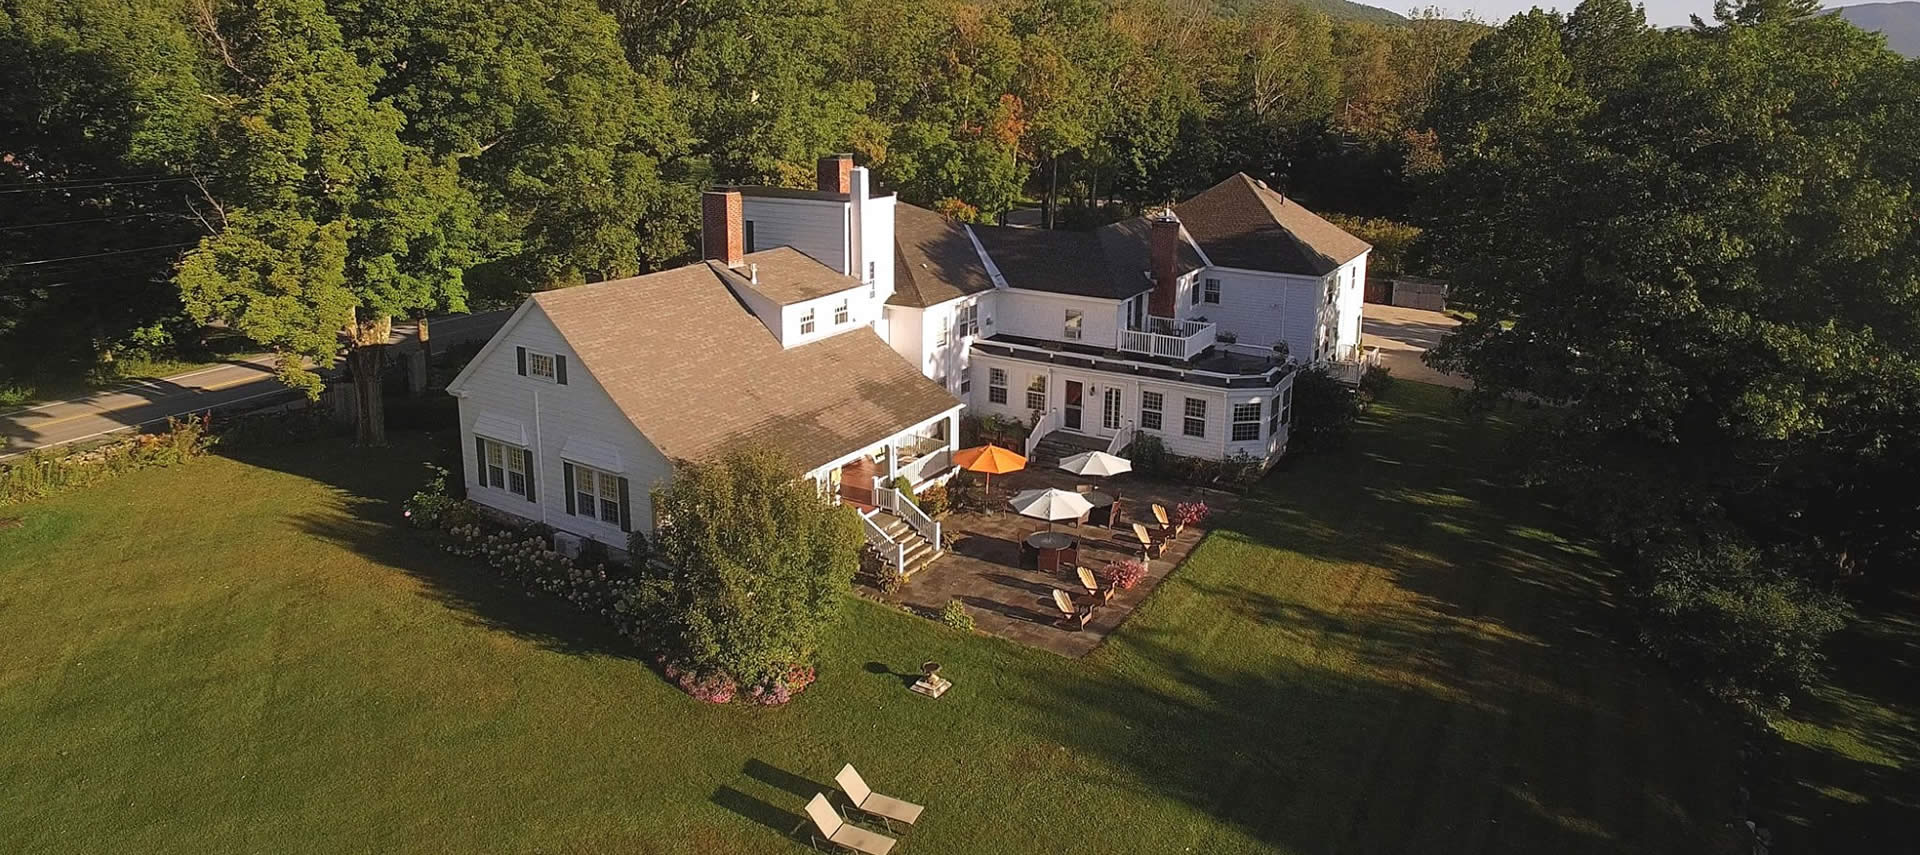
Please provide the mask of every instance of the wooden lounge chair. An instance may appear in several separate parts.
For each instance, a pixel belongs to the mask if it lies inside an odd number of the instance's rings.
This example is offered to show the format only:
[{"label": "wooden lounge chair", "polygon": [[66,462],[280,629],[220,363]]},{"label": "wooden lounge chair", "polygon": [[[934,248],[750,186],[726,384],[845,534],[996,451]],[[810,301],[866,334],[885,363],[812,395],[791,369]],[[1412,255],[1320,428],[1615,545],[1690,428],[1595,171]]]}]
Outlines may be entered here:
[{"label": "wooden lounge chair", "polygon": [[891,832],[891,822],[897,820],[909,825],[913,824],[924,810],[923,806],[873,792],[851,764],[846,764],[835,777],[835,781],[855,808],[867,814],[880,818]]},{"label": "wooden lounge chair", "polygon": [[1134,522],[1132,526],[1135,537],[1143,551],[1143,556],[1147,558],[1159,557],[1164,554],[1166,546],[1166,539],[1154,537],[1142,523]]},{"label": "wooden lounge chair", "polygon": [[1084,630],[1091,619],[1094,610],[1090,607],[1083,610],[1076,607],[1072,600],[1071,596],[1064,591],[1056,588],[1052,592],[1055,605],[1061,611],[1061,616],[1058,622],[1062,628]]},{"label": "wooden lounge chair", "polygon": [[1110,602],[1115,592],[1114,587],[1110,585],[1103,589],[1098,583],[1093,573],[1087,567],[1078,567],[1076,573],[1083,588],[1089,596],[1098,598],[1102,603]]},{"label": "wooden lounge chair", "polygon": [[855,826],[845,821],[822,794],[817,793],[806,805],[806,811],[814,826],[813,845],[817,848],[820,840],[825,840],[844,850],[869,855],[887,855],[898,842],[894,839]]},{"label": "wooden lounge chair", "polygon": [[1171,539],[1179,533],[1178,529],[1170,522],[1168,513],[1164,507],[1158,503],[1152,503],[1151,508],[1152,512],[1159,525],[1161,538]]}]

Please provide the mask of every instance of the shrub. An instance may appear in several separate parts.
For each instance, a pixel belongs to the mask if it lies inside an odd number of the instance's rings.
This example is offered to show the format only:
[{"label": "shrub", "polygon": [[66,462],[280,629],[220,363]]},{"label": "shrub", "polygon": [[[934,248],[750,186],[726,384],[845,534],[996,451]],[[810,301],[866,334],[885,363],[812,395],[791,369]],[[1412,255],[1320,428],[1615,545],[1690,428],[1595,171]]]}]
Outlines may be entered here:
[{"label": "shrub", "polygon": [[645,563],[651,556],[651,544],[646,534],[636,529],[628,534],[627,543],[627,549],[630,565],[637,567]]},{"label": "shrub", "polygon": [[1778,556],[1771,558],[1728,536],[1717,536],[1700,543],[1660,548],[1648,556],[1646,580],[1640,598],[1647,618],[1641,631],[1641,639],[1658,658],[1703,682],[1710,693],[1753,715],[1785,707],[1791,694],[1804,689],[1817,676],[1822,642],[1844,625],[1847,609],[1840,597],[1814,589],[1787,571]]},{"label": "shrub", "polygon": [[952,509],[949,490],[946,486],[936,484],[926,488],[916,497],[916,501],[925,513],[934,518],[941,518],[947,515]]},{"label": "shrub", "polygon": [[891,484],[892,488],[904,496],[910,499],[914,498],[914,492],[912,488],[912,482],[904,476],[897,476]]},{"label": "shrub", "polygon": [[1348,440],[1354,422],[1361,410],[1361,402],[1356,390],[1332,376],[1325,368],[1316,367],[1296,372],[1294,381],[1292,403],[1293,409],[1290,443],[1302,450],[1320,449],[1338,446]]},{"label": "shrub", "polygon": [[941,609],[940,616],[941,622],[950,627],[971,634],[975,629],[975,622],[963,603],[956,599],[952,599]]},{"label": "shrub", "polygon": [[824,503],[811,485],[792,477],[793,468],[777,454],[767,449],[741,449],[717,460],[682,463],[671,481],[652,494],[664,522],[652,539],[653,562],[636,566],[636,583],[629,596],[629,612],[641,618],[665,659],[679,669],[703,675],[723,674],[739,685],[772,687],[813,657],[821,633],[836,617],[859,563],[864,538],[853,510]]},{"label": "shrub", "polygon": [[1262,459],[1243,451],[1236,451],[1220,463],[1220,482],[1225,486],[1235,489],[1244,489],[1253,485],[1263,474]]},{"label": "shrub", "polygon": [[904,587],[907,580],[905,574],[883,556],[877,547],[869,544],[862,548],[861,561],[863,576],[884,595],[891,596],[898,594]]},{"label": "shrub", "polygon": [[1207,519],[1211,513],[1209,506],[1204,502],[1179,502],[1173,510],[1172,519],[1178,525],[1183,527],[1196,526]]},{"label": "shrub", "polygon": [[426,486],[412,495],[403,505],[405,518],[416,528],[431,529],[441,528],[449,511],[459,503],[448,494],[448,469],[428,462],[425,466],[431,474]]},{"label": "shrub", "polygon": [[1166,449],[1163,441],[1157,436],[1145,433],[1136,433],[1128,448],[1127,455],[1135,470],[1149,475],[1162,476],[1168,474],[1168,465],[1172,456]]},{"label": "shrub", "polygon": [[1382,365],[1371,365],[1363,372],[1358,388],[1359,396],[1363,404],[1369,404],[1381,398],[1392,385],[1393,380],[1389,369]]},{"label": "shrub", "polygon": [[449,526],[444,533],[444,548],[452,554],[480,560],[504,578],[530,592],[554,595],[583,611],[608,619],[618,630],[632,638],[639,626],[628,604],[633,586],[632,578],[601,565],[585,566],[550,548],[547,541],[535,533],[492,524],[473,514],[474,520]]},{"label": "shrub", "polygon": [[1138,559],[1130,558],[1112,561],[1097,573],[1100,580],[1122,589],[1130,590],[1146,577],[1147,571],[1146,565]]}]

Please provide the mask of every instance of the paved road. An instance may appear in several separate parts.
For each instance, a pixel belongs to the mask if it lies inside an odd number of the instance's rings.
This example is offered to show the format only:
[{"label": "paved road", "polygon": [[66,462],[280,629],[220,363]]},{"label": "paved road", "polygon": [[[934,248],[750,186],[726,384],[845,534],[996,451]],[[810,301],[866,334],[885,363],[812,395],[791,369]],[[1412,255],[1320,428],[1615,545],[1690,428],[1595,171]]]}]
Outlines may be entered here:
[{"label": "paved road", "polygon": [[1467,388],[1471,383],[1465,378],[1436,371],[1420,361],[1424,352],[1438,345],[1441,339],[1459,323],[1456,319],[1440,312],[1369,303],[1363,308],[1363,346],[1380,346],[1383,364],[1391,371],[1391,377],[1460,388]]},{"label": "paved road", "polygon": [[[39,448],[79,442],[160,422],[169,417],[293,394],[274,378],[271,356],[256,356],[165,378],[140,380],[77,398],[0,411],[0,461]],[[508,312],[430,319],[430,341],[436,351],[463,340],[490,337],[506,319]],[[404,351],[412,346],[412,324],[396,325],[394,344]]]}]

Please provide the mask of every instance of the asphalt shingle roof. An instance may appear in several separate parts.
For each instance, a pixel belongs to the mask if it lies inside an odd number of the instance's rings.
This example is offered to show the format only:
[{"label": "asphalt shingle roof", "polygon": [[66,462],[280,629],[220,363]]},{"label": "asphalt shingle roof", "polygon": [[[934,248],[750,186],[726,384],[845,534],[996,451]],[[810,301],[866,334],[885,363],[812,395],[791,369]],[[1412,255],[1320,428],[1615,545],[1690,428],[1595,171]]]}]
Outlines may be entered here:
[{"label": "asphalt shingle roof", "polygon": [[896,202],[894,228],[896,269],[894,294],[887,302],[892,305],[923,308],[963,296],[993,290],[992,281],[963,225],[936,212],[901,202]]},{"label": "asphalt shingle roof", "polygon": [[1371,246],[1241,172],[1174,207],[1177,215],[1214,265],[1321,277],[1370,250]]},{"label": "asphalt shingle roof", "polygon": [[784,452],[793,464],[808,469],[880,442],[903,429],[959,406],[959,402],[902,358],[867,327],[785,349],[724,283],[721,265],[704,262],[654,274],[539,293],[532,298],[578,355],[581,367],[602,386],[618,408],[663,453],[673,459],[703,459],[744,443],[762,443]]}]

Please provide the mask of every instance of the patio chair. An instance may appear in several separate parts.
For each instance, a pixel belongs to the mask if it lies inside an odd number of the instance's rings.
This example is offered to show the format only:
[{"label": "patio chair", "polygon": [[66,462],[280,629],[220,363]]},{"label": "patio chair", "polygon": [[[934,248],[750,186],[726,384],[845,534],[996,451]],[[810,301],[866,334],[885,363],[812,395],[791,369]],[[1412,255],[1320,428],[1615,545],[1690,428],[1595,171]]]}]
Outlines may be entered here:
[{"label": "patio chair", "polygon": [[1091,619],[1094,610],[1090,607],[1083,610],[1076,607],[1070,595],[1066,592],[1056,588],[1052,592],[1054,603],[1061,613],[1058,623],[1063,628],[1084,630]]},{"label": "patio chair", "polygon": [[1159,525],[1161,536],[1169,540],[1178,533],[1170,521],[1168,513],[1164,507],[1158,503],[1152,503],[1151,508],[1152,512]]},{"label": "patio chair", "polygon": [[923,806],[873,792],[851,763],[844,765],[834,780],[855,808],[869,815],[880,818],[891,832],[891,821],[897,820],[909,825],[913,824],[924,810]]},{"label": "patio chair", "polygon": [[1144,525],[1135,521],[1132,525],[1133,532],[1146,558],[1158,557],[1164,554],[1166,546],[1166,539],[1154,537]]},{"label": "patio chair", "polygon": [[1103,589],[1098,583],[1092,571],[1085,567],[1078,567],[1076,573],[1083,588],[1090,597],[1097,597],[1103,603],[1110,602],[1116,592],[1114,586],[1110,585]]},{"label": "patio chair", "polygon": [[871,855],[887,855],[898,842],[894,839],[860,828],[849,823],[834,809],[823,794],[816,793],[806,806],[806,811],[816,830],[811,841],[816,849],[820,840],[825,840],[843,850]]}]

